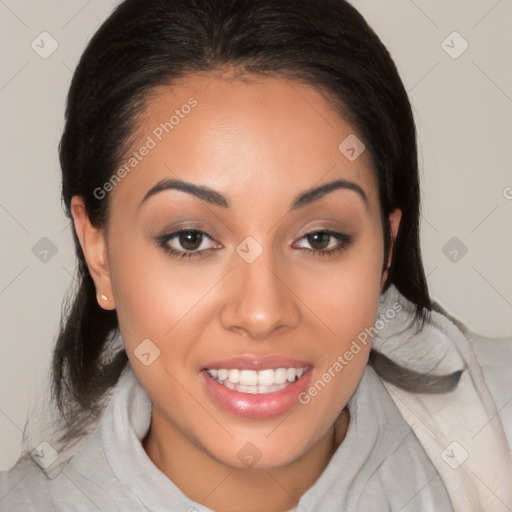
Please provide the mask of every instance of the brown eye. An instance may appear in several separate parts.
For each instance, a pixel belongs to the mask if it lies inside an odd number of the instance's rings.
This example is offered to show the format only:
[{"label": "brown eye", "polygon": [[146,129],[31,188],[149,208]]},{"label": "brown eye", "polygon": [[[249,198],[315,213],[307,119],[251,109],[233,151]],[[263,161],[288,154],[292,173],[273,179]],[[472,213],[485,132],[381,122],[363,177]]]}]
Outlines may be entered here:
[{"label": "brown eye", "polygon": [[312,248],[316,250],[324,250],[328,248],[332,235],[325,232],[314,232],[316,233],[311,233],[307,235],[307,239]]},{"label": "brown eye", "polygon": [[319,256],[332,256],[342,251],[350,246],[353,240],[352,236],[328,230],[317,230],[309,233],[301,237],[300,241],[306,242],[309,247],[293,244],[294,247],[301,249],[304,254]]},{"label": "brown eye", "polygon": [[213,238],[208,234],[200,230],[194,229],[182,229],[175,232],[157,239],[157,245],[164,249],[168,253],[172,256],[179,258],[185,258],[200,257],[215,249],[219,248],[219,244],[215,244]]},{"label": "brown eye", "polygon": [[192,251],[197,250],[200,246],[203,240],[203,233],[196,231],[184,231],[180,233],[178,240],[180,245],[183,249]]}]

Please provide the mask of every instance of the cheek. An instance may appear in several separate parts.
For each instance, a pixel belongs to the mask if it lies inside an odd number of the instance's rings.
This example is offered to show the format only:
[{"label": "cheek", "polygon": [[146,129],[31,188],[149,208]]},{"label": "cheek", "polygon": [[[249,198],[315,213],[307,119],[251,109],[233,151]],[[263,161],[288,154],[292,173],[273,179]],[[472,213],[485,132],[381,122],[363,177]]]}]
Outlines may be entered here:
[{"label": "cheek", "polygon": [[[209,300],[208,291],[219,280],[216,269],[198,272],[191,272],[184,261],[182,266],[171,262],[169,256],[164,252],[150,247],[146,242],[147,250],[138,252],[124,253],[122,243],[116,246],[118,251],[112,251],[112,285],[116,302],[116,308],[121,332],[127,354],[139,380],[146,389],[150,390],[153,398],[158,397],[163,389],[172,390],[173,400],[179,401],[181,395],[179,386],[173,387],[176,381],[184,382],[196,371],[191,362],[196,360],[195,353],[198,349],[194,341],[200,338],[201,330],[206,324],[200,319],[214,316],[215,305]],[[150,364],[146,365],[141,358],[143,353],[149,353]]]},{"label": "cheek", "polygon": [[325,323],[330,333],[344,340],[351,336],[356,336],[360,331],[374,323],[381,289],[381,284],[383,249],[381,241],[377,235],[366,237],[356,245],[338,262],[326,265],[322,273],[317,272],[314,276],[303,275],[302,293],[308,298],[307,302],[311,307]]},{"label": "cheek", "polygon": [[210,288],[219,280],[221,273],[214,268],[195,271],[190,270],[192,264],[185,260],[178,263],[162,250],[154,247],[146,240],[142,239],[129,245],[140,248],[129,251],[125,240],[133,240],[134,236],[124,236],[120,233],[111,243],[112,250],[110,254],[112,287],[116,302],[116,308],[121,328],[126,331],[134,343],[138,338],[151,338],[162,339],[183,319],[193,315],[195,307],[200,304]]},{"label": "cheek", "polygon": [[318,374],[329,371],[337,377],[330,379],[327,374],[324,380],[336,382],[332,388],[337,388],[336,395],[342,390],[347,399],[355,388],[367,362],[372,340],[372,328],[376,321],[380,291],[380,282],[376,273],[365,271],[357,272],[355,268],[346,268],[346,272],[340,272],[335,283],[331,285],[327,293],[317,295],[312,302],[311,308],[317,311],[327,329],[324,329],[325,336],[321,337],[322,353],[322,363],[318,370]]},{"label": "cheek", "polygon": [[366,365],[371,347],[373,328],[376,320],[381,289],[380,284],[383,250],[378,238],[371,237],[340,264],[333,266],[328,279],[322,279],[322,287],[312,287],[310,283],[303,283],[313,291],[309,293],[308,304],[321,320],[324,327],[318,352],[321,363],[315,369],[311,384],[304,398],[303,404],[325,419],[323,426],[330,425],[347,402],[357,386]]}]

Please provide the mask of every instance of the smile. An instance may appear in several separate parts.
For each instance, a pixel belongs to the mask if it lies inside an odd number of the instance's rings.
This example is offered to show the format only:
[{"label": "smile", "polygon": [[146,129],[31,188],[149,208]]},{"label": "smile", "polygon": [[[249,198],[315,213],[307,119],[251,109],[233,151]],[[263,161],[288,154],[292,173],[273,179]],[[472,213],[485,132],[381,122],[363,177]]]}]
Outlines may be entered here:
[{"label": "smile", "polygon": [[263,419],[275,417],[288,412],[299,405],[298,396],[307,389],[311,380],[313,371],[313,365],[310,361],[300,360],[282,355],[266,355],[244,354],[232,358],[207,362],[199,372],[206,393],[218,407],[231,414],[249,419]]},{"label": "smile", "polygon": [[214,380],[229,389],[240,393],[255,394],[264,394],[277,392],[286,388],[296,381],[300,379],[306,370],[306,368],[288,368],[283,367],[275,369],[265,369],[257,371],[244,369],[205,369],[206,373]]}]

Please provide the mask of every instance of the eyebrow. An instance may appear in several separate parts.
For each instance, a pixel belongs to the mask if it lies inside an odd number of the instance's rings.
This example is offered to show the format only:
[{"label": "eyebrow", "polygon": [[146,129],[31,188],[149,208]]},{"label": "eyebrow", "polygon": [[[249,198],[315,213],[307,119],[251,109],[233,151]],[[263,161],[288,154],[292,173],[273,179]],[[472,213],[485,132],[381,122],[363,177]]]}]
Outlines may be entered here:
[{"label": "eyebrow", "polygon": [[[161,192],[168,190],[178,190],[192,195],[208,203],[225,208],[229,208],[229,202],[227,198],[220,193],[208,187],[195,184],[181,180],[173,179],[166,179],[159,182],[150,189],[145,195],[140,204],[141,205],[151,197]],[[338,189],[344,189],[356,192],[361,198],[368,208],[368,199],[363,189],[355,183],[345,180],[339,179],[307,190],[299,194],[291,203],[290,210],[295,210],[303,207],[313,202]]]},{"label": "eyebrow", "polygon": [[140,204],[141,205],[151,197],[161,192],[168,190],[178,190],[192,195],[204,201],[214,205],[220,206],[224,208],[229,208],[229,202],[222,194],[210,188],[175,179],[166,179],[159,182],[146,193]]},{"label": "eyebrow", "polygon": [[339,179],[305,191],[297,196],[292,203],[290,209],[295,210],[313,202],[338,189],[344,189],[356,192],[364,202],[366,207],[368,207],[369,202],[366,194],[362,188],[355,183],[345,180]]}]

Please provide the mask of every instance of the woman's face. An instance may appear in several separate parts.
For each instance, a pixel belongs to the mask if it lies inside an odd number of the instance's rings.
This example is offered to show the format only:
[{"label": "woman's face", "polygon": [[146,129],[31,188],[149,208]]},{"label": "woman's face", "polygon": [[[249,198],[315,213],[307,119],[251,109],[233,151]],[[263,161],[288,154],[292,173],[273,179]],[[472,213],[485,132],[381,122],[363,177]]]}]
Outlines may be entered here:
[{"label": "woman's face", "polygon": [[[260,467],[283,466],[301,457],[329,431],[358,384],[368,359],[370,338],[365,345],[358,336],[374,324],[383,280],[383,241],[377,185],[368,151],[361,152],[351,126],[337,116],[330,104],[314,88],[280,79],[251,77],[249,82],[193,75],[171,87],[159,88],[147,103],[132,150],[138,152],[131,161],[127,155],[125,173],[104,200],[110,201],[106,254],[108,265],[102,275],[94,273],[98,291],[109,297],[105,307],[116,309],[127,354],[137,377],[153,402],[152,428],[171,443],[184,443],[231,467],[245,467],[251,459]],[[186,182],[189,192],[171,186]],[[399,217],[391,220],[396,232]]]}]

